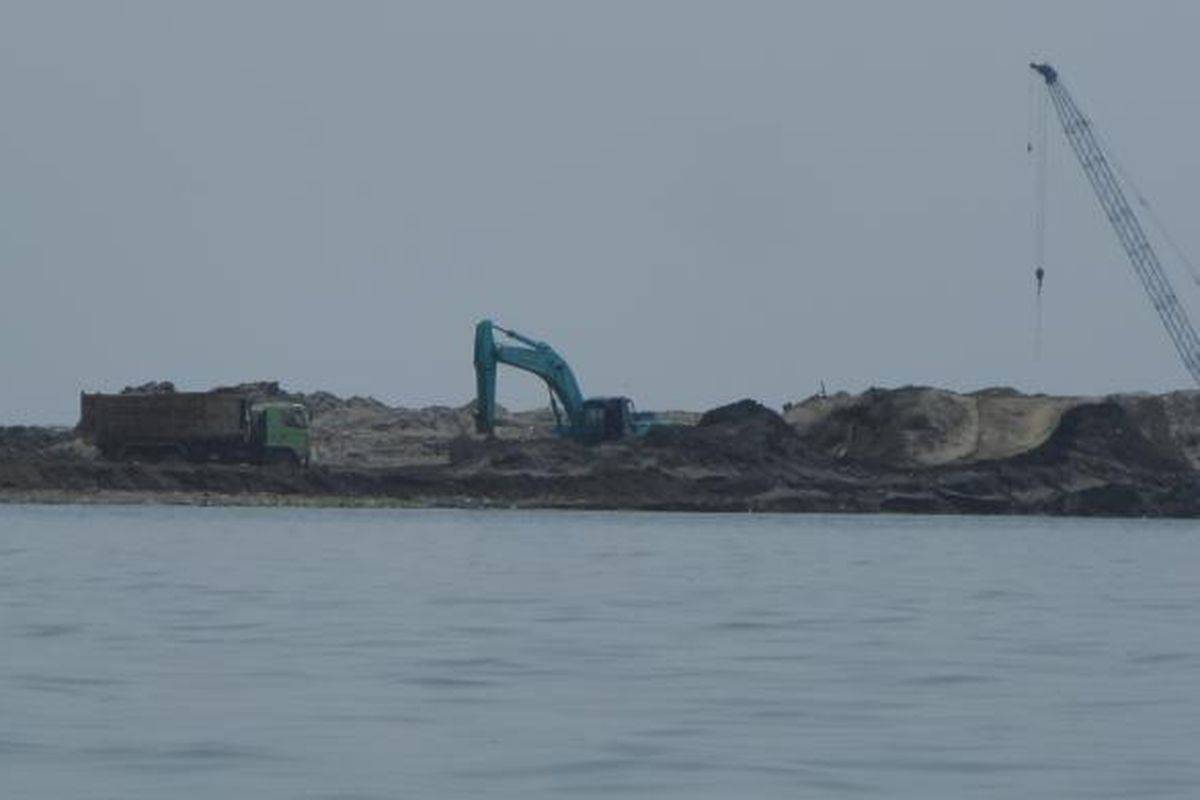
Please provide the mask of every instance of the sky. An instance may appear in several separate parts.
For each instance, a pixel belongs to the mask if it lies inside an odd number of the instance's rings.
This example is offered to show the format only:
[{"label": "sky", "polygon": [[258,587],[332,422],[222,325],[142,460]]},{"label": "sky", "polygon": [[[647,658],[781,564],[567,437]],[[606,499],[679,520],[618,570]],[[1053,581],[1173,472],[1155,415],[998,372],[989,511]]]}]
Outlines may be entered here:
[{"label": "sky", "polygon": [[[288,0],[0,1],[0,315],[0,424],[74,424],[81,393],[164,379],[191,391],[250,380],[278,380],[288,389],[374,396],[396,406],[461,405],[473,398],[472,327],[485,317],[549,343],[570,362],[586,395],[630,395],[641,409],[704,409],[749,396],[775,407],[816,393],[918,384],[964,391],[1003,385],[1031,392],[1092,394],[1194,388],[1053,120],[1049,136],[1045,283],[1040,353],[1035,343],[1034,172],[1026,147],[1040,88],[1027,63],[1049,59],[1185,252],[1200,263],[1200,229],[1190,223],[1200,191],[1200,113],[1188,99],[1200,65],[1200,4],[1185,1],[825,2],[691,0],[342,2]],[[501,371],[498,399],[511,408],[544,406],[547,390],[531,374]],[[1200,287],[1167,265],[1185,307],[1200,315]]]}]

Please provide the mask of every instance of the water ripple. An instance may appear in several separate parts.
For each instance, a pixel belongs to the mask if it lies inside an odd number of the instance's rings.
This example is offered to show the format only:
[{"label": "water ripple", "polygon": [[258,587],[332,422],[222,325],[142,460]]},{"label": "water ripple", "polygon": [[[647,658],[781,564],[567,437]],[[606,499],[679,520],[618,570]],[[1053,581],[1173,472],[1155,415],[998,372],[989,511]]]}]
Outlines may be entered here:
[{"label": "water ripple", "polygon": [[944,673],[940,674],[932,674],[919,676],[903,680],[899,683],[905,686],[939,688],[952,686],[994,683],[998,681],[997,677],[966,673]]},{"label": "water ripple", "polygon": [[228,769],[242,763],[263,763],[286,762],[295,760],[262,747],[241,744],[220,740],[201,740],[167,745],[153,744],[110,744],[78,748],[78,756],[113,766],[156,771],[179,771]]},{"label": "water ripple", "polygon": [[[648,800],[783,797],[1200,797],[1195,741],[1200,733],[1200,651],[1193,644],[1200,537],[1164,535],[1164,523],[919,518],[733,517],[366,511],[89,509],[87,514],[0,507],[0,548],[19,543],[20,563],[5,561],[0,603],[0,797],[276,798],[378,800],[394,797],[644,797]],[[51,534],[5,539],[7,530],[53,526]]]},{"label": "water ripple", "polygon": [[33,624],[22,626],[17,635],[25,638],[36,639],[54,638],[68,636],[85,630],[86,626],[80,624],[64,623],[49,623],[45,624]]},{"label": "water ripple", "polygon": [[23,756],[47,749],[45,745],[29,740],[23,740],[0,738],[0,758],[8,756]]},{"label": "water ripple", "polygon": [[129,684],[127,680],[111,678],[90,676],[19,673],[12,676],[15,682],[28,689],[35,691],[68,694],[78,694],[93,690],[125,686]]}]

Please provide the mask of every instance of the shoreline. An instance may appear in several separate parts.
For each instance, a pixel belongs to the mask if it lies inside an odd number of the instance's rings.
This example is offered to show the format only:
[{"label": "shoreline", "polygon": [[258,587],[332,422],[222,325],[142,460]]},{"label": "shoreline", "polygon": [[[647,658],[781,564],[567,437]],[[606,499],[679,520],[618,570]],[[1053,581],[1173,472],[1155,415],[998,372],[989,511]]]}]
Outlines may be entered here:
[{"label": "shoreline", "polygon": [[0,504],[365,508],[523,509],[718,513],[953,514],[965,515],[1200,518],[1200,392],[1085,398],[1031,396],[1000,389],[965,395],[920,386],[849,395],[818,396],[786,407],[781,415],[749,399],[714,409],[686,423],[654,428],[644,437],[588,446],[553,436],[549,422],[522,416],[494,439],[474,436],[469,408],[394,409],[371,400],[326,398],[313,418],[314,462],[310,468],[215,463],[114,461],[102,459],[71,428],[0,428]]},{"label": "shoreline", "polygon": [[[862,515],[1146,519],[1200,519],[1200,508],[1134,510],[1100,500],[1085,500],[1090,495],[1099,499],[1111,491],[1127,499],[1133,496],[1129,484],[1098,485],[1078,492],[1047,495],[1041,503],[1012,503],[996,498],[989,503],[977,498],[948,498],[935,492],[920,494],[888,494],[881,503],[877,497],[841,498],[815,502],[813,497],[782,496],[765,501],[761,498],[698,498],[694,501],[661,498],[628,503],[575,496],[488,497],[457,494],[440,496],[404,497],[376,495],[303,494],[262,492],[219,493],[195,491],[22,489],[0,488],[0,506],[143,507],[365,509],[492,511],[573,511],[603,513],[657,513],[714,515],[758,514],[855,516]],[[1192,485],[1200,498],[1200,482]]]}]

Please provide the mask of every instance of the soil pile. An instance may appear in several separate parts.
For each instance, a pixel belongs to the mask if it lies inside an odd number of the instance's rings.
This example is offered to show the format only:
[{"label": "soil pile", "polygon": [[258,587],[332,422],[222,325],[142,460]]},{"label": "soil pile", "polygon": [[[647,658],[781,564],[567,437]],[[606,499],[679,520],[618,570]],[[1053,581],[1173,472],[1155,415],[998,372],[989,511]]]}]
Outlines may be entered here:
[{"label": "soil pile", "polygon": [[[313,459],[328,466],[389,467],[412,465],[445,464],[451,460],[453,445],[458,440],[475,436],[474,402],[458,407],[434,406],[416,409],[389,406],[373,398],[352,397],[344,400],[325,392],[318,394],[316,403],[310,403],[311,396],[297,396],[308,405],[312,416]],[[550,411],[514,413],[497,407],[496,418],[496,437],[504,441],[527,441],[553,438],[553,421]]]},{"label": "soil pile", "polygon": [[979,413],[971,399],[957,394],[920,387],[908,387],[891,391],[874,389],[855,397],[843,394],[828,398],[811,398],[798,406],[789,407],[785,414],[802,436],[816,451],[836,459],[847,458],[858,462],[903,465],[933,465],[964,459],[974,451],[978,439]]},{"label": "soil pile", "polygon": [[784,416],[814,451],[832,459],[898,467],[926,467],[1004,460],[1030,453],[1045,445],[1058,430],[1065,413],[1082,406],[1108,401],[1126,410],[1128,423],[1157,448],[1164,463],[1176,463],[1182,454],[1192,467],[1200,466],[1200,392],[1182,392],[1161,396],[1120,395],[1105,399],[1071,396],[1022,395],[1010,389],[989,389],[965,395],[926,387],[906,387],[894,390],[873,389],[856,396],[841,394],[828,397],[814,397],[786,407]]},{"label": "soil pile", "polygon": [[48,460],[85,458],[91,455],[90,450],[81,444],[73,429],[57,427],[13,426],[0,428],[0,460]]},{"label": "soil pile", "polygon": [[288,498],[286,502],[381,502],[426,505],[630,509],[1097,514],[1200,516],[1200,392],[1098,398],[1026,396],[1005,388],[962,394],[920,386],[817,397],[785,406],[783,415],[748,399],[696,415],[677,413],[672,418],[696,424],[658,426],[642,437],[588,446],[555,435],[551,412],[497,413],[497,436],[485,439],[474,432],[473,405],[398,408],[369,397],[340,398],[328,392],[288,393],[272,382],[231,387],[234,391],[302,401],[311,409],[314,457],[311,469],[212,464],[110,462],[99,459],[70,429],[0,428],[0,499],[175,498],[187,502],[248,502],[247,498]]},{"label": "soil pile", "polygon": [[1161,403],[1123,403],[1113,400],[1077,405],[1063,413],[1051,436],[1042,445],[1018,457],[1018,463],[1061,465],[1077,462],[1117,467],[1124,471],[1172,472],[1190,469],[1187,457],[1172,439]]},{"label": "soil pile", "polygon": [[1116,395],[1109,399],[1121,405],[1129,414],[1141,433],[1157,447],[1164,449],[1169,457],[1181,456],[1192,470],[1200,470],[1200,391],[1188,390],[1159,395]]},{"label": "soil pile", "polygon": [[663,463],[675,467],[688,466],[705,468],[786,463],[806,460],[809,452],[796,431],[776,412],[753,400],[746,399],[708,411],[700,416],[695,425],[669,425],[651,429],[642,442],[642,450],[648,450]]}]

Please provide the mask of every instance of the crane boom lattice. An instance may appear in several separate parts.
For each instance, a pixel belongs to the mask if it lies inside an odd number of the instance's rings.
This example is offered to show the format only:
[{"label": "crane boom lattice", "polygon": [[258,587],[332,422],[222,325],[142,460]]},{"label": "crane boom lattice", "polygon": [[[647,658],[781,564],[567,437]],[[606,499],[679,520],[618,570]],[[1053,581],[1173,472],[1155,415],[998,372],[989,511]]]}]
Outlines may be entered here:
[{"label": "crane boom lattice", "polygon": [[1055,69],[1048,64],[1030,64],[1043,77],[1065,134],[1118,238],[1185,366],[1195,382],[1200,386],[1200,338],[1195,331],[1138,219],[1129,203],[1090,123],[1061,82]]}]

